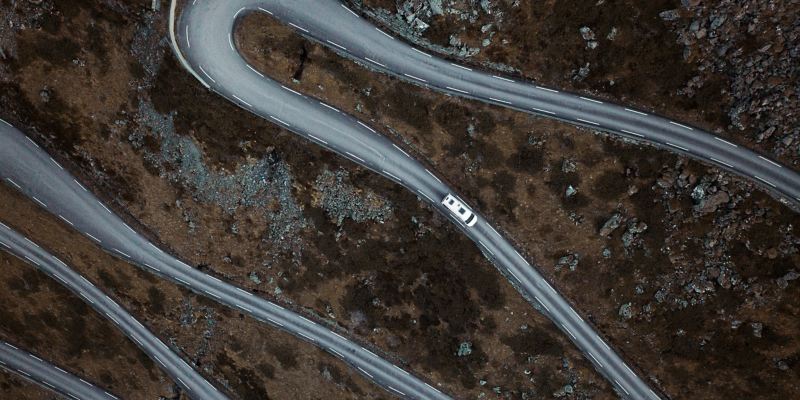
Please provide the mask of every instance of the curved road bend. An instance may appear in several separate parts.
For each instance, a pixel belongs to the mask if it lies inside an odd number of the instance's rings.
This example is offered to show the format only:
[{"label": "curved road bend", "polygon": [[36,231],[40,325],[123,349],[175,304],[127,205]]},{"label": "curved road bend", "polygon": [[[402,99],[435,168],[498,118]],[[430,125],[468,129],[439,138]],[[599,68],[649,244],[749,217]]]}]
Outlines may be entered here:
[{"label": "curved road bend", "polygon": [[[655,399],[659,398],[640,377],[636,375],[599,335],[541,275],[482,217],[476,226],[468,229],[439,203],[446,193],[456,193],[422,165],[368,125],[326,104],[297,92],[266,77],[245,62],[236,50],[232,36],[235,20],[248,12],[266,12],[288,23],[304,34],[356,55],[369,54],[368,62],[376,63],[381,56],[384,69],[400,69],[407,78],[432,87],[434,75],[450,85],[466,85],[461,76],[467,71],[457,67],[452,78],[434,68],[421,68],[428,63],[437,63],[437,59],[417,53],[409,47],[381,32],[336,2],[325,0],[281,1],[277,0],[234,0],[218,1],[196,0],[187,6],[174,29],[179,39],[173,38],[180,46],[177,56],[203,84],[243,108],[276,123],[400,184],[429,201],[432,207],[452,219],[465,234],[477,243],[486,256],[503,272],[529,301],[533,302],[563,330],[584,353],[602,375],[609,380],[624,398]],[[486,85],[487,90],[498,90]]]},{"label": "curved road bend", "polygon": [[51,391],[76,400],[106,400],[113,399],[118,400],[118,398],[102,389],[55,366],[31,353],[22,350],[9,343],[0,341],[0,369],[5,369],[12,373],[18,374],[27,380],[40,385]]},{"label": "curved road bend", "polygon": [[[97,311],[111,321],[129,338],[135,342],[149,357],[153,359],[194,399],[226,400],[227,398],[137,320],[123,308],[82,276],[70,268],[58,258],[50,254],[29,239],[0,222],[0,248],[16,256],[57,280],[88,303]],[[89,388],[82,387],[76,388],[86,392],[103,391],[96,387],[83,381]]]},{"label": "curved road bend", "polygon": [[[32,140],[0,119],[0,180],[16,189],[112,254],[155,274],[162,276],[199,294],[284,330],[327,351],[355,368],[362,374],[393,394],[409,398],[442,400],[451,399],[437,389],[378,356],[367,349],[296,313],[195,269],[159,249],[131,228],[88,191]],[[44,266],[50,259],[35,259]],[[15,247],[23,246],[27,241],[17,241]],[[111,307],[110,311],[120,311]]]},{"label": "curved road bend", "polygon": [[[206,30],[214,24],[213,31],[226,37],[231,32],[220,32],[223,26],[230,27],[233,20],[230,15],[243,7],[250,10],[261,8],[267,11],[302,34],[352,59],[410,82],[436,90],[575,124],[636,140],[646,141],[668,150],[713,164],[747,178],[776,195],[784,203],[800,206],[800,174],[770,159],[700,129],[650,113],[583,96],[476,70],[432,56],[388,35],[335,0],[227,0],[224,5],[209,5],[207,0],[195,0],[197,5],[188,10],[190,15],[183,18],[182,30],[177,31],[185,36],[180,44],[191,55],[202,53],[230,58],[219,49],[201,40],[209,36],[201,32],[190,32],[188,37],[201,39],[193,49],[189,49],[185,37],[189,20]],[[219,60],[202,67],[230,65],[230,61]],[[217,70],[218,73],[228,73],[232,70]],[[244,76],[236,76],[244,81]],[[224,9],[215,11],[210,8]]]}]

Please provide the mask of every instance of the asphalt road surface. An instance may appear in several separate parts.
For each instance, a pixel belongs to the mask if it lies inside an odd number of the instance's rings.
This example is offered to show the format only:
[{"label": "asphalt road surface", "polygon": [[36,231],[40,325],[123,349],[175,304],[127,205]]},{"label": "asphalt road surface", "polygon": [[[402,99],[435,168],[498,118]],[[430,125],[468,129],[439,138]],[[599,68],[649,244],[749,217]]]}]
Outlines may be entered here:
[{"label": "asphalt road surface", "polygon": [[[375,354],[365,347],[347,339],[324,326],[242,289],[199,271],[161,250],[131,228],[87,190],[32,140],[4,121],[0,121],[0,180],[19,191],[70,226],[95,242],[111,254],[185,287],[201,295],[284,330],[327,351],[358,370],[362,374],[395,395],[410,398],[443,400],[451,398],[436,388]],[[208,398],[209,394],[199,390],[192,392],[194,398]],[[12,249],[24,243],[16,240],[16,244]],[[43,266],[46,259],[39,259]]]},{"label": "asphalt road surface", "polygon": [[12,373],[16,373],[25,379],[71,399],[80,400],[118,400],[117,397],[96,386],[57,367],[31,353],[24,351],[9,343],[0,341],[0,369],[5,369]]},{"label": "asphalt road surface", "polygon": [[457,96],[466,97],[603,131],[631,139],[649,142],[667,150],[700,160],[733,172],[760,185],[786,204],[800,207],[800,174],[767,157],[698,128],[659,116],[649,111],[638,110],[583,96],[476,70],[432,56],[391,37],[360,18],[345,6],[334,0],[312,0],[314,8],[308,6],[309,1],[251,1],[245,3],[280,4],[278,18],[294,27],[301,33],[351,58],[375,68],[423,86]]},{"label": "asphalt road surface", "polygon": [[[151,358],[155,361],[194,399],[222,400],[228,399],[208,382],[165,344],[123,308],[85,278],[70,268],[62,261],[49,253],[27,238],[0,222],[0,250],[5,250],[57,280],[88,303],[98,312],[107,318],[132,340]],[[66,388],[73,394],[97,392],[105,393],[101,389],[83,381],[75,379],[80,385]],[[28,364],[41,370],[43,366],[40,360],[39,364]],[[106,399],[113,396],[107,394]]]},{"label": "asphalt road surface", "polygon": [[[241,0],[213,1],[197,0],[187,5],[176,24],[171,21],[172,41],[181,49],[176,52],[182,62],[204,85],[245,109],[272,121],[371,170],[411,190],[453,221],[515,285],[521,293],[567,334],[593,364],[625,398],[652,399],[660,398],[648,386],[546,280],[482,216],[476,226],[468,228],[439,202],[446,194],[455,192],[421,164],[370,126],[316,99],[309,97],[266,77],[245,62],[236,49],[232,34],[236,20],[249,12],[265,12],[292,26],[301,33],[373,66],[431,88],[445,87],[451,93],[490,101],[531,112],[524,107],[535,106],[546,115],[564,118],[592,118],[591,127],[599,128],[612,123],[656,135],[634,122],[643,121],[650,123],[656,119],[593,100],[574,100],[573,96],[471,71],[415,50],[371,25],[337,2],[329,0],[282,1],[276,0]],[[683,135],[675,135],[672,145],[690,145],[684,142],[685,132],[698,132],[672,123],[661,125],[668,133],[679,127]],[[712,138],[707,144],[731,154],[731,149],[745,150]],[[779,183],[785,182],[763,172],[764,177]]]}]

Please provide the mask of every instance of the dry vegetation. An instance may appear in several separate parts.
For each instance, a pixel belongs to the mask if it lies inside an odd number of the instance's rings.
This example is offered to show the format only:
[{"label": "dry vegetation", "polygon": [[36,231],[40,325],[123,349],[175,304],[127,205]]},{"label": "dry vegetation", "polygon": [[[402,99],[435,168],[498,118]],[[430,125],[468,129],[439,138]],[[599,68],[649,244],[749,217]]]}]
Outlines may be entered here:
[{"label": "dry vegetation", "polygon": [[[675,8],[678,2],[671,0],[660,0],[637,2],[627,0],[598,2],[591,0],[575,0],[543,2],[523,0],[518,6],[511,6],[512,2],[491,1],[495,10],[504,14],[504,22],[498,26],[490,44],[467,62],[480,63],[488,61],[504,64],[518,69],[523,77],[554,87],[590,92],[619,99],[627,103],[634,102],[661,112],[675,112],[679,116],[713,128],[727,126],[721,105],[722,95],[721,86],[708,86],[696,99],[687,99],[676,93],[695,72],[690,64],[683,62],[682,49],[658,15],[662,11]],[[451,34],[455,34],[467,45],[480,48],[486,33],[480,29],[483,25],[496,22],[493,15],[480,13],[474,22],[466,22],[451,14],[435,17],[429,29],[422,36],[438,45],[447,46]],[[579,31],[583,26],[589,26],[593,31],[599,44],[596,49],[588,49]],[[395,1],[390,0],[363,0],[365,6],[396,11]],[[575,79],[575,70],[588,63],[591,71],[587,79]],[[617,32],[611,40],[607,36],[613,29]]]},{"label": "dry vegetation", "polygon": [[0,291],[4,307],[0,315],[3,322],[0,326],[0,338],[35,354],[83,378],[94,382],[112,393],[129,393],[132,399],[150,399],[170,394],[171,381],[164,373],[115,327],[93,310],[83,300],[43,273],[7,253],[3,252],[0,257],[4,272],[4,290]]},{"label": "dry vegetation", "polygon": [[475,56],[459,61],[478,65],[503,66],[516,70],[515,74],[542,84],[603,97],[652,110],[699,126],[795,166],[799,165],[798,128],[793,121],[797,114],[797,68],[800,22],[797,18],[800,5],[795,2],[754,0],[709,2],[665,0],[641,1],[624,0],[604,1],[582,0],[542,1],[533,0],[476,2],[457,0],[443,0],[444,15],[427,15],[426,1],[350,0],[352,6],[395,13],[408,3],[429,26],[418,37],[433,44],[448,47],[454,37],[464,46],[480,50]]},{"label": "dry vegetation", "polygon": [[[16,36],[20,52],[7,63],[13,77],[0,83],[0,115],[34,137],[133,224],[198,268],[346,330],[352,336],[458,397],[549,398],[569,384],[576,390],[571,398],[613,398],[612,390],[553,325],[530,307],[467,240],[403,189],[240,109],[201,88],[158,42],[164,35],[165,16],[145,13],[145,1],[125,6],[105,0],[45,3],[53,12]],[[719,397],[796,398],[800,361],[797,335],[798,283],[776,291],[773,282],[799,263],[796,254],[773,250],[791,248],[800,221],[789,211],[735,179],[665,153],[615,141],[548,120],[442,96],[369,71],[291,33],[264,16],[247,16],[236,35],[245,56],[270,76],[375,124],[400,144],[430,164],[504,229],[622,352],[674,399],[702,393]],[[174,345],[208,377],[240,398],[384,398],[388,395],[321,351],[110,257],[3,188],[14,209],[0,210],[0,218],[69,260],[73,266],[113,295],[162,338],[175,338]],[[289,175],[257,182],[258,187],[286,187],[285,197],[271,197],[263,204],[238,204],[232,212],[203,197],[192,181],[172,179],[185,165],[152,157],[169,144],[144,119],[141,103],[152,104],[158,116],[172,115],[176,132],[200,148],[201,164],[220,176],[238,176],[240,169],[263,162]],[[667,278],[689,276],[727,254],[727,265],[747,280],[750,289],[720,289],[688,308],[677,308],[678,295],[661,304],[651,301]],[[380,221],[336,220],[325,207],[316,179],[327,171],[346,171],[344,182],[358,198],[371,194],[392,204],[392,214]],[[689,191],[668,190],[656,184],[677,172],[724,181],[734,201],[712,212],[696,217]],[[670,94],[631,84],[654,74],[676,74],[655,51],[675,51],[661,38],[641,46],[644,69],[625,63],[622,71],[607,73],[658,106]],[[563,53],[522,36],[529,47],[522,52],[494,55],[504,61],[530,63],[528,74],[556,84]],[[620,244],[625,225],[606,239],[596,232],[615,210],[649,225],[631,249]],[[709,255],[703,243],[723,222],[732,239]],[[283,211],[292,215],[298,229],[274,237]],[[582,255],[575,271],[554,267],[561,256],[574,253]],[[617,310],[628,301],[637,313],[633,319],[621,319]],[[155,41],[145,56],[131,52],[142,39]],[[647,17],[629,27],[656,36]],[[698,104],[685,110],[710,110],[709,122],[715,120],[713,104]],[[758,321],[765,326],[760,338],[752,335],[748,323]],[[559,21],[572,24],[570,11],[558,9]],[[472,354],[456,355],[463,342],[471,343]],[[614,58],[591,60],[612,70]],[[628,45],[643,41],[639,35],[622,38]],[[586,83],[614,92],[601,80]],[[551,65],[526,58],[541,54]],[[578,189],[575,196],[565,197],[568,185]],[[563,46],[577,46],[563,33]]]},{"label": "dry vegetation", "polygon": [[[109,255],[14,191],[0,185],[0,203],[16,205],[13,209],[0,209],[0,219],[56,255],[112,297],[216,386],[227,391],[231,398],[246,399],[319,398],[365,399],[386,399],[386,393],[370,384],[344,364],[309,344],[193,293]],[[7,271],[5,295],[0,338],[31,350],[63,367],[102,385],[117,395],[133,399],[186,398],[180,389],[142,352],[110,323],[102,318],[82,300],[45,275],[3,252],[0,259]]]},{"label": "dry vegetation", "polygon": [[[770,260],[766,250],[783,241],[797,243],[797,216],[761,193],[751,193],[749,185],[703,166],[651,148],[636,147],[539,118],[437,95],[385,76],[376,75],[326,49],[302,39],[265,16],[252,16],[239,27],[239,43],[248,59],[272,77],[373,123],[428,161],[511,234],[552,279],[615,344],[667,393],[679,399],[713,384],[721,397],[743,392],[780,398],[798,390],[791,383],[797,367],[777,369],[777,360],[793,360],[800,345],[794,338],[796,285],[777,291],[774,282],[798,264],[795,250]],[[690,308],[680,306],[683,287],[709,265],[725,265],[754,286],[733,288],[711,284],[719,291],[701,299],[693,299]],[[688,181],[710,180],[724,186],[736,200],[711,212],[694,212],[690,186],[676,193],[659,185],[680,175]],[[613,212],[622,212],[629,221],[645,221],[646,232],[632,237],[632,246],[624,245],[626,225],[607,238],[598,235],[598,230]],[[717,226],[725,225],[727,242],[712,252],[703,247],[703,239],[715,237]],[[760,322],[771,329],[774,336],[755,337],[749,328],[735,329],[730,326]],[[576,272],[557,265],[559,258],[573,253],[581,256]],[[677,285],[667,303],[653,301],[654,295],[667,283]],[[638,317],[628,320],[619,315],[620,306],[631,301]],[[569,185],[578,190],[575,196],[565,196]],[[755,241],[770,229],[770,237]],[[725,248],[737,250],[728,258]]]},{"label": "dry vegetation", "polygon": [[0,392],[8,398],[24,400],[33,399],[46,399],[52,397],[52,393],[47,391],[43,388],[24,379],[19,375],[7,373],[2,373],[0,376]]},{"label": "dry vegetation", "polygon": [[[205,91],[157,47],[148,54],[164,64],[153,74],[130,52],[148,19],[142,10],[119,13],[102,5],[78,7],[70,20],[59,7],[41,23],[49,28],[25,30],[19,34],[20,47],[57,38],[79,44],[77,53],[54,59],[45,51],[14,59],[11,64],[16,80],[4,82],[3,117],[25,130],[138,227],[199,268],[337,324],[364,343],[375,343],[385,355],[462,398],[495,391],[549,395],[570,383],[578,392],[607,399],[609,387],[546,320],[537,314],[497,274],[474,247],[402,189],[241,110]],[[148,320],[161,337],[176,336],[194,362],[209,367],[212,381],[231,380],[231,393],[243,396],[265,388],[271,397],[317,398],[318,393],[306,390],[332,360],[288,338],[284,347],[305,356],[297,368],[285,367],[260,346],[266,337],[274,343],[275,331],[242,332],[224,310],[216,311],[218,336],[209,346],[223,347],[221,334],[235,343],[224,357],[196,356],[202,345],[202,319],[189,329],[179,325],[184,300],[195,309],[213,306],[127,266],[102,274],[84,271],[105,289],[114,289],[133,313]],[[270,165],[288,165],[290,196],[297,201],[305,228],[277,240],[269,239],[269,230],[277,225],[269,216],[287,207],[278,197],[263,205],[238,207],[233,214],[196,196],[198,188],[165,178],[181,168],[180,164],[155,162],[146,157],[165,145],[141,120],[140,102],[152,102],[156,113],[173,113],[176,130],[199,146],[203,160],[215,174],[228,175],[259,160],[269,160]],[[372,192],[391,201],[394,212],[385,222],[345,220],[339,226],[320,205],[316,178],[326,171],[346,171],[356,194]],[[372,385],[355,389],[343,383],[341,389],[319,388],[332,398],[378,398],[386,394]],[[269,379],[269,369],[254,372],[240,365],[260,365],[238,360],[243,354],[266,358],[275,369],[275,379]],[[91,25],[98,29],[100,53],[80,44],[88,40],[82,27]],[[536,342],[526,344],[514,339],[529,332],[543,336]],[[471,342],[472,354],[462,357],[455,356],[461,342]],[[343,381],[360,380],[349,370],[338,366]],[[141,148],[132,144],[136,131],[145,130]],[[155,35],[163,34],[163,24],[154,23]],[[148,77],[152,77],[153,89],[144,89]],[[60,63],[75,56],[81,63]],[[522,364],[518,353],[530,354]],[[307,369],[313,358],[317,371]],[[64,240],[81,240],[65,234]]]}]

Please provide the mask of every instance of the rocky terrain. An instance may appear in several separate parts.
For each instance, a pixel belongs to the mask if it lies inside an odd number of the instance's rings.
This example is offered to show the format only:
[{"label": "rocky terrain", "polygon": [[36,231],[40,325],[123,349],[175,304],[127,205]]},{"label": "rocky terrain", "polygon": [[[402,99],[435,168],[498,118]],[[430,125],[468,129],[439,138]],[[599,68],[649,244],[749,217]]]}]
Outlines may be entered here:
[{"label": "rocky terrain", "polygon": [[[315,44],[306,42],[266,17],[252,17],[240,26],[238,43],[250,61],[281,82],[326,101],[372,123],[432,165],[472,199],[513,237],[607,336],[659,387],[674,398],[683,398],[711,386],[727,388],[708,395],[722,398],[744,393],[765,398],[781,398],[798,392],[792,381],[797,372],[791,361],[797,354],[795,306],[798,219],[795,214],[742,180],[705,166],[647,147],[642,147],[550,121],[479,104],[451,99],[368,71]],[[764,326],[771,326],[773,337],[764,336]]]},{"label": "rocky terrain", "polygon": [[[0,4],[0,12],[15,23],[0,28],[0,116],[27,132],[136,227],[198,268],[277,301],[353,337],[460,398],[614,398],[614,392],[558,330],[529,305],[467,240],[403,189],[238,108],[201,88],[172,58],[165,37],[165,10],[151,11],[151,1],[85,0],[62,2]],[[646,378],[672,398],[797,397],[800,350],[798,339],[798,217],[741,179],[667,153],[540,118],[440,95],[375,73],[297,35],[264,16],[247,17],[236,32],[237,44],[252,63],[271,77],[369,121],[456,186],[506,232]],[[762,118],[740,118],[744,132],[728,129],[729,83],[710,71],[693,93],[683,90],[699,70],[697,58],[683,58],[684,43],[675,32],[692,29],[690,19],[707,18],[707,39],[715,11],[693,1],[685,6],[665,1],[647,2],[409,1],[373,0],[351,5],[448,55],[575,90],[598,90],[625,101],[634,101],[747,141],[757,122],[797,111],[761,104]],[[20,198],[10,197],[0,219],[62,254],[200,368],[203,374],[238,398],[388,398],[386,394],[325,353],[108,256]],[[762,77],[776,85],[780,76],[765,65]],[[784,19],[795,4],[787,3],[777,16]]]},{"label": "rocky terrain", "polygon": [[[385,399],[386,395],[347,366],[313,346],[189,291],[115,258],[99,249],[95,244],[11,189],[0,185],[0,200],[4,204],[15,204],[14,208],[0,208],[0,219],[63,260],[120,304],[217,387],[233,399],[333,398],[350,399]],[[6,306],[2,311],[1,338],[33,351],[127,399],[188,399],[185,393],[150,359],[108,321],[92,310],[82,299],[63,288],[59,283],[12,256],[2,252],[0,260],[6,271],[5,290],[0,291]],[[12,390],[30,391],[11,380],[5,396],[11,396]],[[52,398],[49,394],[7,398]]]},{"label": "rocky terrain", "polygon": [[703,95],[704,87],[710,85],[721,76],[725,77],[724,84],[720,89],[724,94],[723,109],[728,126],[722,127],[753,147],[775,155],[787,163],[797,166],[800,155],[800,126],[797,121],[800,108],[800,67],[800,4],[795,1],[719,1],[710,6],[696,0],[686,1],[683,8],[666,10],[658,15],[677,36],[677,42],[683,46],[683,59],[697,71],[678,93],[684,97],[697,98]]},{"label": "rocky terrain", "polygon": [[[16,3],[11,10],[30,21],[11,36],[17,49],[37,49],[59,38],[64,52],[21,51],[7,59],[9,78],[3,82],[2,117],[28,133],[135,226],[200,269],[279,302],[351,336],[458,397],[574,395],[609,398],[610,387],[545,319],[534,312],[494,270],[474,247],[402,189],[233,106],[205,90],[177,65],[164,41],[165,13],[149,11],[149,4],[129,5],[102,1],[71,4],[41,3],[49,12],[38,15],[28,3]],[[285,364],[262,347],[263,337],[274,343],[277,332],[265,327],[238,328],[236,316],[128,266],[103,279],[94,270],[83,270],[104,289],[113,289],[136,315],[151,322],[162,339],[174,342],[208,377],[240,397],[309,398],[380,398],[387,395],[375,387],[339,383],[361,379],[328,355],[309,350],[300,341],[278,350],[296,349],[305,361]],[[320,374],[332,376],[332,384],[313,391],[307,390]],[[215,335],[206,338],[207,315],[213,315]],[[21,219],[10,225],[23,230],[30,222]],[[255,371],[241,366],[267,365]],[[65,240],[81,240],[60,232]]]},{"label": "rocky terrain", "polygon": [[658,0],[644,2],[571,0],[548,2],[527,0],[347,0],[350,5],[413,42],[459,60],[510,73],[557,87],[615,99],[630,105],[638,105],[715,131],[795,166],[800,165],[800,127],[798,123],[800,66],[800,4],[792,0],[746,0],[742,1]]}]

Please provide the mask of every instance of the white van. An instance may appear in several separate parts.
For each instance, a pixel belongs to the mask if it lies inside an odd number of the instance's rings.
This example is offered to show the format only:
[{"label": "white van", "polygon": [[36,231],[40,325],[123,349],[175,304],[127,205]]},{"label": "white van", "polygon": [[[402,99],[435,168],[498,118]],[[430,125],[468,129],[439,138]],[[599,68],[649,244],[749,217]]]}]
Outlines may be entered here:
[{"label": "white van", "polygon": [[477,222],[478,218],[470,209],[454,196],[450,194],[447,194],[441,203],[457,216],[461,220],[468,226],[470,227],[474,226]]}]

